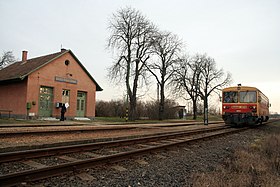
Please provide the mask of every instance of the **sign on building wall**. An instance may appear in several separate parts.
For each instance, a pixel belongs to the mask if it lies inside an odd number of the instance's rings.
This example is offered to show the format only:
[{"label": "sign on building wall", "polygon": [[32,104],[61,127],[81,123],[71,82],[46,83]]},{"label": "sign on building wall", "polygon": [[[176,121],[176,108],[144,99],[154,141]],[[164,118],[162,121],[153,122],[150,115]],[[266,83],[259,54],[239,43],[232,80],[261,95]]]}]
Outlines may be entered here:
[{"label": "sign on building wall", "polygon": [[60,82],[64,82],[73,84],[77,84],[78,81],[74,79],[67,78],[55,76],[55,81]]}]

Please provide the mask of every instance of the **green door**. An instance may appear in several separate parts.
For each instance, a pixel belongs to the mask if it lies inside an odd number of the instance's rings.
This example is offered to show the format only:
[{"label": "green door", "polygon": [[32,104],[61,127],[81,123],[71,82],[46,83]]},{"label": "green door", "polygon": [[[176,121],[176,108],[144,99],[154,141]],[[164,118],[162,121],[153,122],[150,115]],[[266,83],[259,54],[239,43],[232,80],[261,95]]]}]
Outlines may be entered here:
[{"label": "green door", "polygon": [[78,92],[77,95],[77,109],[76,116],[79,117],[85,117],[86,103],[86,93],[84,92]]},{"label": "green door", "polygon": [[53,88],[49,87],[40,87],[40,91],[39,106],[39,116],[42,117],[50,117],[52,116],[53,100]]}]

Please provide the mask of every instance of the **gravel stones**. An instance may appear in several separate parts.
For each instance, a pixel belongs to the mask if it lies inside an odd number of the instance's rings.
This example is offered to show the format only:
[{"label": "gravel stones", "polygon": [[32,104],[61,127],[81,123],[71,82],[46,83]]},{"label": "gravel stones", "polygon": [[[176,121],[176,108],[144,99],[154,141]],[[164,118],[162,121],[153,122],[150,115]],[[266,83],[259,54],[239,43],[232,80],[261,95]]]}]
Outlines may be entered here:
[{"label": "gravel stones", "polygon": [[212,171],[219,165],[223,164],[223,161],[227,158],[239,147],[251,145],[256,139],[261,139],[273,133],[280,133],[280,127],[276,125],[271,124],[262,127],[248,130],[240,133],[196,143],[173,148],[168,150],[150,154],[115,163],[100,166],[82,171],[87,173],[88,177],[92,180],[84,180],[76,174],[69,174],[42,180],[31,184],[33,185],[52,186],[117,186],[115,187],[132,186],[192,186],[193,174]]}]

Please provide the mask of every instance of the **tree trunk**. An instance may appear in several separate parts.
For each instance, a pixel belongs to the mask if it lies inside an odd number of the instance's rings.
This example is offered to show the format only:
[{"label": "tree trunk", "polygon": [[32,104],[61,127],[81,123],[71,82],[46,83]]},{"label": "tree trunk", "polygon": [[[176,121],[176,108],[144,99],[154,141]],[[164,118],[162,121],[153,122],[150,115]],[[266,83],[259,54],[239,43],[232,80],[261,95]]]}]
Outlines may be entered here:
[{"label": "tree trunk", "polygon": [[160,91],[160,96],[159,111],[159,120],[163,120],[164,118],[164,105],[165,101],[163,100],[165,100],[164,95],[164,86],[162,83],[160,87],[161,88]]},{"label": "tree trunk", "polygon": [[195,100],[193,100],[193,119],[196,120],[197,118],[197,104]]},{"label": "tree trunk", "polygon": [[204,125],[208,125],[208,99],[206,95],[204,98]]},{"label": "tree trunk", "polygon": [[132,121],[134,121],[136,118],[136,103],[137,105],[136,100],[136,96],[132,96],[130,100],[129,116],[129,120]]}]

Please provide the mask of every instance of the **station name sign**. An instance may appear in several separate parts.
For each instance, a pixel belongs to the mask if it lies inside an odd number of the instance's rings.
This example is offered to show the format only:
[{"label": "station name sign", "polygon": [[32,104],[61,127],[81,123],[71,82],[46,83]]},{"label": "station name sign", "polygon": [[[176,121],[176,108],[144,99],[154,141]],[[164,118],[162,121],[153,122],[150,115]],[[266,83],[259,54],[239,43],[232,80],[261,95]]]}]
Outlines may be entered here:
[{"label": "station name sign", "polygon": [[74,79],[67,78],[55,76],[55,81],[60,82],[64,82],[72,84],[77,84],[78,81]]}]

